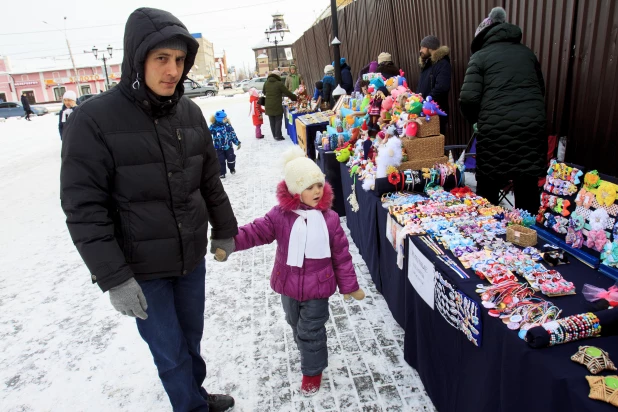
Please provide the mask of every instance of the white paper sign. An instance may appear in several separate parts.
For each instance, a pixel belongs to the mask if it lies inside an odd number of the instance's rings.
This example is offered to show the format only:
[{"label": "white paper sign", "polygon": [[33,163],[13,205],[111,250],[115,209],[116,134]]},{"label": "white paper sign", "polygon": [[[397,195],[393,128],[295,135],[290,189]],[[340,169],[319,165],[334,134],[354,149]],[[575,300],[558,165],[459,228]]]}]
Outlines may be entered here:
[{"label": "white paper sign", "polygon": [[386,231],[386,236],[390,243],[393,245],[395,244],[395,240],[393,237],[392,227],[394,222],[393,221],[390,215],[391,214],[387,214]]},{"label": "white paper sign", "polygon": [[285,48],[286,59],[289,61],[293,60],[293,56],[292,49],[290,48]]},{"label": "white paper sign", "polygon": [[421,253],[410,239],[408,239],[409,252],[408,255],[408,279],[416,291],[431,308],[434,309],[434,297],[435,285],[434,281],[435,277],[435,266]]}]

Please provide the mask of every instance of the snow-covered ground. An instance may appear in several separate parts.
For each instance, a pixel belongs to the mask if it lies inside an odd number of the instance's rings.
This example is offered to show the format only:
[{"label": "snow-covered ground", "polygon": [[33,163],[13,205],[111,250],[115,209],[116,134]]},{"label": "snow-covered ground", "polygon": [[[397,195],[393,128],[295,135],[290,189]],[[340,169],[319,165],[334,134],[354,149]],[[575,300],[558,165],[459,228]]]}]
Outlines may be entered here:
[{"label": "snow-covered ground", "polygon": [[[69,238],[59,200],[60,141],[57,129],[57,116],[47,115],[28,122],[17,118],[0,123],[0,206],[2,213],[0,251],[0,411],[170,411],[170,405],[159,380],[147,346],[139,336],[133,320],[114,311],[107,295],[91,284],[90,276]],[[393,319],[382,296],[378,294],[357,249],[352,245],[359,282],[368,296],[362,303],[346,303],[338,293],[331,298],[331,317],[327,325],[330,355],[323,385],[318,395],[309,399],[302,398],[298,392],[301,376],[298,351],[293,344],[291,330],[285,322],[278,295],[271,291],[268,280],[276,246],[271,245],[232,255],[228,263],[217,263],[207,256],[206,319],[202,350],[208,366],[207,390],[214,393],[229,393],[235,397],[238,411],[434,411],[415,371],[404,362],[402,350],[404,333]],[[207,118],[217,110],[226,109],[243,144],[237,155],[237,175],[227,175],[224,183],[240,225],[266,213],[275,203],[275,187],[281,177],[278,157],[292,142],[274,142],[266,124],[262,127],[267,139],[256,141],[250,120],[247,95],[194,100],[202,107]]]}]

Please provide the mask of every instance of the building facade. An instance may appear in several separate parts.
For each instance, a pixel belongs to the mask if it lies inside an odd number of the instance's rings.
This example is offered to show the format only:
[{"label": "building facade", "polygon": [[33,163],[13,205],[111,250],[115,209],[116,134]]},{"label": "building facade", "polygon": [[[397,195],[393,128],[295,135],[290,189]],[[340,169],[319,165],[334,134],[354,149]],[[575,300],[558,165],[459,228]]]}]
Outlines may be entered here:
[{"label": "building facade", "polygon": [[[78,77],[72,68],[61,68],[19,73],[11,71],[8,59],[0,57],[0,94],[0,99],[7,101],[19,101],[21,96],[25,91],[30,103],[60,102],[65,91],[72,90],[79,96],[86,94],[96,94],[107,89],[104,68],[96,66],[77,67]],[[114,86],[120,81],[121,71],[120,64],[112,64],[107,66],[110,87]]]},{"label": "building facade", "polygon": [[198,81],[211,80],[218,76],[215,64],[215,56],[213,43],[204,38],[201,33],[192,33],[192,36],[197,40],[199,47],[197,55],[189,76]]},{"label": "building facade", "polygon": [[[257,44],[252,47],[255,57],[255,70],[258,74],[262,75],[272,71],[277,69],[283,72],[289,71],[289,67],[294,61],[292,46],[295,39],[292,35],[289,28],[284,19],[283,14],[279,13],[272,14],[273,20],[265,32],[264,36]],[[267,57],[267,61],[268,67],[265,73],[263,68],[264,60],[263,54]],[[277,44],[274,43],[277,39]]]}]

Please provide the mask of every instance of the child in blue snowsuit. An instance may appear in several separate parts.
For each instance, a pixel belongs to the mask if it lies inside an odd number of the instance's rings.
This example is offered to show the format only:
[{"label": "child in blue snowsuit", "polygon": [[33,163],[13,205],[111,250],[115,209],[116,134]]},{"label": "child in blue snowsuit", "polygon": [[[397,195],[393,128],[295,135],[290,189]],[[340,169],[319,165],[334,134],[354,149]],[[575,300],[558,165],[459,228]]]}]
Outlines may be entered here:
[{"label": "child in blue snowsuit", "polygon": [[224,110],[217,111],[215,115],[211,117],[211,124],[209,128],[218,157],[220,165],[220,178],[225,178],[226,172],[226,162],[231,174],[235,174],[235,163],[236,157],[232,144],[236,145],[239,150],[241,146],[241,143],[238,139],[234,130]]}]

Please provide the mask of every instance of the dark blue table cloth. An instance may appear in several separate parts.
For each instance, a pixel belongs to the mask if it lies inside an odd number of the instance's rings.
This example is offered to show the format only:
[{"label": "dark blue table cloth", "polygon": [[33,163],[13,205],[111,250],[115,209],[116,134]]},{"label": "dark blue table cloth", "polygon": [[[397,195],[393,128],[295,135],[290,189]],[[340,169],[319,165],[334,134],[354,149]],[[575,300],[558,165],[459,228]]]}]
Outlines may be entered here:
[{"label": "dark blue table cloth", "polygon": [[[427,392],[439,412],[494,412],[547,411],[574,412],[591,411],[608,412],[616,409],[608,404],[588,398],[590,388],[584,376],[591,375],[585,367],[570,360],[580,345],[597,346],[607,351],[613,361],[618,362],[618,336],[588,339],[544,349],[532,349],[499,319],[490,317],[481,305],[481,320],[483,325],[482,346],[476,348],[463,333],[448,324],[437,310],[432,310],[417,293],[408,279],[407,259],[402,270],[396,266],[396,253],[386,236],[386,222],[387,212],[376,195],[362,190],[360,182],[356,182],[356,193],[361,210],[352,212],[347,198],[351,192],[352,181],[345,165],[341,165],[342,186],[348,226],[352,237],[368,267],[376,287],[383,295],[395,319],[405,330],[404,356],[406,361],[418,371]],[[612,280],[573,258],[570,264],[557,268],[566,279],[575,283],[578,293],[573,296],[560,297],[551,299],[563,310],[562,317],[601,309],[583,299],[581,292],[584,282],[606,288],[614,284]],[[470,279],[461,279],[449,268],[436,258],[435,253],[416,237],[409,237],[417,248],[435,265],[437,271],[457,288],[471,298],[480,303],[480,297],[475,293],[476,285],[483,282],[469,270]],[[607,370],[599,375],[612,375]],[[406,257],[409,243],[406,241]]]},{"label": "dark blue table cloth", "polygon": [[334,197],[332,209],[337,212],[341,216],[346,216],[345,207],[345,199],[343,195],[342,186],[340,162],[337,161],[335,153],[331,151],[325,151],[321,148],[317,148],[318,155],[316,161],[317,164],[325,175],[325,180],[332,186]]},{"label": "dark blue table cloth", "polygon": [[[410,282],[405,280],[405,334],[404,355],[406,361],[418,371],[429,395],[439,412],[456,411],[493,412],[548,411],[572,412],[591,411],[610,411],[615,409],[608,404],[588,399],[589,386],[585,378],[589,373],[585,367],[570,360],[580,345],[593,345],[606,350],[614,360],[618,360],[618,336],[588,339],[543,349],[532,349],[500,320],[489,316],[486,309],[481,307],[483,330],[482,347],[476,347],[459,331],[448,324],[437,310],[432,310],[415,291]],[[573,258],[571,263],[557,268],[566,279],[576,284],[578,294],[550,299],[563,311],[562,317],[600,309],[585,300],[581,292],[584,282],[601,287],[610,287],[614,282]],[[410,237],[415,246],[434,263],[437,270],[462,292],[480,303],[480,297],[475,293],[476,285],[483,282],[469,269],[470,279],[461,279],[450,269],[436,258],[435,253],[416,237]],[[606,370],[602,375],[609,375]]]}]

